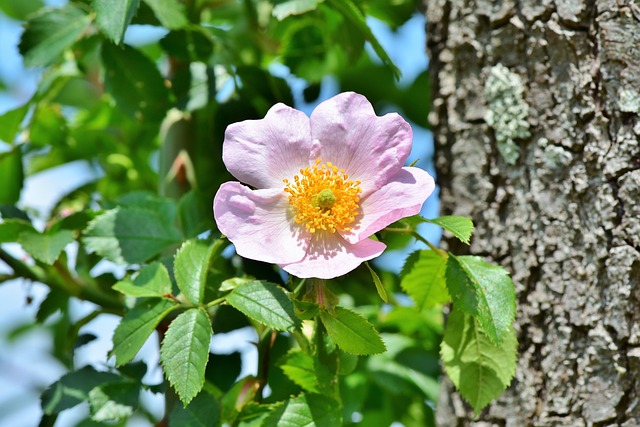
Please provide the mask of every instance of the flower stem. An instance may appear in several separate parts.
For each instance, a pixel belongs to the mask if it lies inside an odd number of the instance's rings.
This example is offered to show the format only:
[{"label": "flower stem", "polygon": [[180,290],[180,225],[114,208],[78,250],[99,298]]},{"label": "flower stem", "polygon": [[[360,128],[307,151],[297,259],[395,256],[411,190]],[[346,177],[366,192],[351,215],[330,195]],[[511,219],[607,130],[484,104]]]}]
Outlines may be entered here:
[{"label": "flower stem", "polygon": [[258,344],[258,367],[257,378],[259,386],[256,395],[256,401],[261,404],[263,397],[263,391],[267,384],[269,371],[270,359],[270,352],[277,335],[271,328],[266,328],[261,335]]},{"label": "flower stem", "polygon": [[205,305],[206,310],[207,309],[209,308],[220,304],[226,300],[226,295],[225,297],[221,297],[211,301]]},{"label": "flower stem", "polygon": [[434,245],[422,236],[417,232],[411,228],[407,227],[408,228],[392,228],[390,227],[383,230],[385,232],[398,233],[411,235],[413,237],[417,240],[425,244],[432,250],[440,254],[444,255],[446,252],[439,248]]}]

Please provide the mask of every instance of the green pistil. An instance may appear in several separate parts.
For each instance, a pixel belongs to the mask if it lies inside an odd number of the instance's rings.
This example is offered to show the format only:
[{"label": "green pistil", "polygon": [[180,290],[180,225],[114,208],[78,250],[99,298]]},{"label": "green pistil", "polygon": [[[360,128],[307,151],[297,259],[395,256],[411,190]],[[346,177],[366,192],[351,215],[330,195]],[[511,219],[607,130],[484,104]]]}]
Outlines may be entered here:
[{"label": "green pistil", "polygon": [[324,189],[315,196],[312,204],[323,209],[327,209],[331,208],[336,201],[336,197],[331,189]]}]

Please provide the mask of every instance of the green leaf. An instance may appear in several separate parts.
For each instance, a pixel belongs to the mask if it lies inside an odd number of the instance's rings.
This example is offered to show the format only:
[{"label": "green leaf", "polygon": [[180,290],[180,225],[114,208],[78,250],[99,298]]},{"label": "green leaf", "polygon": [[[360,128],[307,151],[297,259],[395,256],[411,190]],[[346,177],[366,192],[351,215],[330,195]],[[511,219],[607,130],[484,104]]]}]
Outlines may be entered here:
[{"label": "green leaf", "polygon": [[220,425],[220,404],[213,396],[206,392],[200,392],[185,408],[181,405],[175,405],[169,416],[169,425],[183,427],[212,427]]},{"label": "green leaf", "polygon": [[206,364],[208,360],[212,331],[210,319],[206,311],[201,308],[193,308],[179,315],[170,325],[161,346],[161,360],[165,374],[170,383],[175,389],[185,407],[198,394],[204,385]]},{"label": "green leaf", "polygon": [[0,216],[6,220],[9,219],[18,219],[26,221],[30,221],[29,215],[24,211],[16,207],[15,205],[3,204],[0,203]]},{"label": "green leaf", "polygon": [[370,272],[378,293],[378,294],[382,300],[386,303],[388,303],[388,297],[385,288],[378,275],[371,267],[368,262],[364,262]]},{"label": "green leaf", "polygon": [[138,398],[140,391],[140,386],[134,382],[121,382],[104,384],[96,387],[90,391],[88,396],[91,418],[95,422],[118,422],[126,420],[133,414],[134,410],[138,405]]},{"label": "green leaf", "polygon": [[172,293],[171,280],[166,268],[162,263],[155,262],[142,268],[137,276],[133,280],[127,279],[120,281],[113,286],[113,289],[127,295],[135,297],[160,297]]},{"label": "green leaf", "polygon": [[14,205],[18,202],[23,185],[24,174],[22,161],[23,157],[20,147],[16,147],[11,151],[0,153],[0,204]]},{"label": "green leaf", "polygon": [[261,427],[280,427],[284,426],[289,427],[333,427],[342,425],[342,415],[340,405],[333,399],[317,394],[303,394],[289,399],[276,407],[263,423]]},{"label": "green leaf", "polygon": [[[182,197],[178,204],[178,218],[181,229],[186,238],[190,238],[195,237],[204,232],[214,227],[213,218],[211,214],[211,207],[208,198],[196,190],[191,190]],[[205,197],[207,201],[205,203]]]},{"label": "green leaf", "polygon": [[515,315],[515,289],[512,281],[507,271],[500,266],[492,265],[475,256],[456,256],[449,254],[446,276],[447,286],[455,306],[477,319],[487,336],[497,344],[501,343],[505,335],[509,334]]},{"label": "green leaf", "polygon": [[59,311],[63,312],[67,309],[69,301],[69,295],[63,291],[54,289],[51,289],[39,307],[36,316],[36,322],[40,323],[44,323],[50,316]]},{"label": "green leaf", "polygon": [[164,27],[174,30],[185,27],[189,23],[185,15],[184,5],[176,0],[143,0],[153,11],[155,15]]},{"label": "green leaf", "polygon": [[168,223],[172,223],[175,221],[177,209],[175,201],[164,197],[160,197],[153,193],[142,191],[136,191],[134,192],[127,193],[118,198],[117,202],[118,206],[144,209],[156,212],[160,216]]},{"label": "green leaf", "polygon": [[289,297],[281,288],[274,284],[266,281],[252,281],[236,288],[227,296],[226,301],[231,305],[252,319],[273,329],[283,331],[293,331],[298,328],[300,324],[298,318],[295,316],[293,304]]},{"label": "green leaf", "polygon": [[338,373],[340,369],[340,353],[342,353],[336,344],[326,332],[323,322],[316,323],[316,331],[312,339],[314,348],[314,367],[316,375],[318,387],[323,395],[331,397],[335,399],[339,399],[340,395]]},{"label": "green leaf", "polygon": [[222,420],[224,424],[232,425],[240,412],[244,407],[252,402],[260,386],[259,380],[252,376],[247,376],[238,381],[223,397],[221,401],[221,408]]},{"label": "green leaf", "polygon": [[224,280],[220,285],[219,290],[221,292],[225,292],[230,291],[238,287],[247,283],[253,282],[256,279],[250,278],[236,277]]},{"label": "green leaf", "polygon": [[407,258],[401,274],[401,287],[415,302],[418,310],[423,310],[438,305],[444,304],[450,301],[450,297],[447,291],[445,276],[448,255],[445,252],[441,253],[431,250],[422,250],[414,252]]},{"label": "green leaf", "polygon": [[440,354],[447,374],[461,394],[473,407],[476,413],[501,394],[511,382],[516,368],[517,341],[515,333],[512,327],[505,333],[501,345],[497,345],[484,334],[474,318],[455,308],[449,316]]},{"label": "green leaf", "polygon": [[[433,351],[423,351],[421,340],[415,340],[404,335],[396,334],[384,334],[384,339],[387,349],[385,353],[368,358],[366,362],[366,370],[373,380],[382,388],[395,395],[414,395],[418,392],[435,403],[439,396],[439,385],[436,378],[439,371],[438,361]],[[433,362],[433,369],[431,374],[427,367],[431,359]]]},{"label": "green leaf", "polygon": [[425,222],[433,223],[441,227],[450,232],[462,242],[468,245],[470,244],[470,238],[473,232],[474,226],[472,221],[470,218],[458,216],[442,216],[434,219],[425,219]]},{"label": "green leaf", "polygon": [[57,9],[44,9],[26,23],[24,32],[20,40],[19,49],[24,58],[24,64],[28,67],[43,67],[51,64],[68,48],[73,44],[88,27],[91,19],[83,10],[70,4]]},{"label": "green leaf", "polygon": [[21,233],[25,231],[29,231],[35,233],[37,233],[33,227],[30,222],[19,219],[5,219],[0,225],[0,243],[17,242]]},{"label": "green leaf", "polygon": [[67,123],[59,104],[44,104],[40,103],[35,109],[29,123],[29,142],[34,147],[58,146],[62,146],[66,143],[68,134]]},{"label": "green leaf", "polygon": [[336,306],[334,314],[324,310],[320,312],[320,317],[329,335],[342,351],[358,355],[364,355],[380,353],[384,352],[386,348],[379,334],[371,324],[363,317],[357,313],[340,306]]},{"label": "green leaf", "polygon": [[400,78],[402,74],[400,70],[393,62],[387,53],[377,39],[368,25],[365,16],[355,4],[350,0],[328,0],[330,4],[346,18],[360,32],[361,32],[365,39],[370,42],[371,46],[383,63],[391,69],[396,79]]},{"label": "green leaf", "polygon": [[169,299],[151,298],[142,301],[132,309],[127,312],[114,332],[113,341],[113,348],[109,355],[114,355],[116,359],[116,366],[120,366],[125,364],[132,360],[161,321],[172,311],[180,307],[179,305]]},{"label": "green leaf", "polygon": [[320,393],[315,372],[313,357],[302,351],[297,349],[292,349],[282,358],[279,364],[281,368],[288,378],[301,387],[306,391],[314,393]]},{"label": "green leaf", "polygon": [[203,302],[209,264],[213,253],[214,245],[211,245],[204,241],[195,239],[185,242],[176,254],[174,264],[174,271],[175,277],[178,287],[188,300],[195,305]]},{"label": "green leaf", "polygon": [[115,374],[104,372],[99,372],[90,366],[87,366],[77,371],[66,374],[57,381],[48,387],[41,395],[41,403],[44,413],[48,415],[55,414],[75,406],[88,399],[90,391],[95,387],[104,383],[121,381],[121,377]]},{"label": "green leaf", "polygon": [[313,302],[296,300],[294,298],[294,311],[297,317],[302,320],[311,320],[316,316],[320,309],[319,305]]},{"label": "green leaf", "polygon": [[137,208],[120,207],[108,211],[98,216],[90,222],[84,234],[83,241],[89,250],[118,263],[142,263],[160,253],[168,247],[177,243],[181,240],[181,236],[172,224],[167,222],[165,216],[156,211]]},{"label": "green leaf", "polygon": [[17,134],[26,115],[29,110],[30,104],[27,103],[22,106],[6,112],[0,116],[0,140],[10,144],[14,142]]},{"label": "green leaf", "polygon": [[11,0],[0,0],[0,10],[6,15],[16,20],[22,21],[26,20],[27,17],[43,7],[43,2],[40,0],[23,0],[19,1]]},{"label": "green leaf", "polygon": [[95,10],[97,23],[104,34],[117,44],[121,43],[128,25],[138,9],[139,4],[139,0],[121,0],[117,1],[109,0],[93,0],[93,6]]},{"label": "green leaf", "polygon": [[62,230],[52,234],[43,234],[33,231],[25,231],[19,234],[18,241],[26,252],[30,254],[34,258],[46,264],[53,264],[66,246],[73,241],[73,232],[66,230]]},{"label": "green leaf", "polygon": [[265,420],[271,412],[272,407],[265,405],[261,405],[251,402],[243,408],[242,412],[239,416],[237,420],[237,427],[262,427]]},{"label": "green leaf", "polygon": [[287,17],[293,15],[297,15],[305,13],[316,9],[318,5],[325,0],[290,0],[278,4],[273,7],[272,14],[275,18],[281,21]]},{"label": "green leaf", "polygon": [[135,48],[125,45],[118,47],[106,42],[102,47],[102,58],[105,69],[105,89],[114,99],[123,112],[139,122],[156,123],[163,119],[169,106],[169,93],[163,78],[155,64],[146,56]]}]

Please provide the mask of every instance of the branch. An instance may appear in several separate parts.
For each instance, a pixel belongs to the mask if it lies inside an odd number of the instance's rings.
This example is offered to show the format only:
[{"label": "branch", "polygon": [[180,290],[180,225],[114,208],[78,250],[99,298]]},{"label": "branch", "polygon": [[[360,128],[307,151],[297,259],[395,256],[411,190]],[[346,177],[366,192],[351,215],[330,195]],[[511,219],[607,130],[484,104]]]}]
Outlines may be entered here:
[{"label": "branch", "polygon": [[122,298],[118,295],[107,292],[94,283],[85,283],[81,282],[71,274],[66,265],[60,261],[56,261],[53,266],[43,265],[39,265],[31,266],[9,254],[4,249],[0,248],[0,259],[14,271],[13,278],[22,278],[47,285],[51,288],[59,290],[71,296],[97,304],[110,313],[118,314],[122,312],[124,305]]}]

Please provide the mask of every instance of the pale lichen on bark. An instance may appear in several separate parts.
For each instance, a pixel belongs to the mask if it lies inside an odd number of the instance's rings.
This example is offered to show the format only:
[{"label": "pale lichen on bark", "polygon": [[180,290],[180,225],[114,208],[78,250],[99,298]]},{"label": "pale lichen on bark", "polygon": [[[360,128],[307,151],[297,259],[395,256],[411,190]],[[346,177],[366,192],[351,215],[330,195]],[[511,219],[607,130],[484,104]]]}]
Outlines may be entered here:
[{"label": "pale lichen on bark", "polygon": [[[430,116],[436,144],[436,164],[441,192],[442,214],[471,215],[477,226],[470,250],[511,270],[518,294],[519,365],[512,387],[476,419],[449,385],[444,388],[438,408],[439,425],[514,426],[640,426],[640,170],[640,118],[636,104],[640,90],[640,6],[637,1],[521,0],[430,0],[426,2],[433,106]],[[519,140],[520,156],[513,165],[504,161],[496,146],[497,135],[485,122],[489,102],[483,89],[491,69],[499,63],[521,77],[531,136]],[[466,248],[450,239],[443,244],[459,254]]]},{"label": "pale lichen on bark", "polygon": [[484,90],[488,106],[484,118],[488,125],[493,128],[498,149],[504,160],[510,164],[515,164],[521,151],[514,140],[530,137],[528,118],[529,107],[523,98],[524,88],[520,76],[510,72],[508,68],[501,64],[497,64],[491,68],[485,83]]}]

